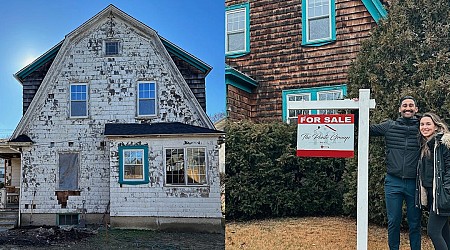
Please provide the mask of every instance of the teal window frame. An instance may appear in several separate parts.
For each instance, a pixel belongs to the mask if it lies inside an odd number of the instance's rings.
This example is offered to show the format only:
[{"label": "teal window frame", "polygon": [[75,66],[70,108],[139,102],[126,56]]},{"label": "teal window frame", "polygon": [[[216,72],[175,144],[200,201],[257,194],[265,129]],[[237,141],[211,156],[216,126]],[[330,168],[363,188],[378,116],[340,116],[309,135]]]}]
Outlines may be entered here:
[{"label": "teal window frame", "polygon": [[309,39],[309,19],[310,21],[308,10],[308,4],[310,0],[303,0],[302,3],[302,46],[320,46],[334,42],[336,39],[336,21],[335,0],[329,0],[329,19],[330,37],[312,40]]},{"label": "teal window frame", "polygon": [[[233,58],[242,56],[250,53],[250,5],[248,2],[242,4],[234,5],[226,7],[225,12],[225,56],[228,57]],[[245,39],[244,50],[234,51],[228,51],[228,23],[227,25],[228,19],[228,14],[232,13],[233,12],[242,11],[242,9],[245,13],[245,28],[244,35]]]},{"label": "teal window frame", "polygon": [[[138,145],[140,146],[119,146],[118,150],[119,152],[119,183],[122,184],[136,185],[149,183],[149,169],[148,150],[148,146],[144,145],[145,146]],[[142,151],[143,153],[143,178],[141,179],[134,179],[130,180],[124,179],[125,170],[124,169],[124,162],[125,164],[124,158],[125,158],[123,153],[127,151]]]},{"label": "teal window frame", "polygon": [[[288,122],[288,97],[289,95],[302,94],[309,94],[310,96],[310,101],[314,101],[318,100],[318,94],[321,92],[331,91],[335,91],[337,90],[342,91],[343,98],[347,93],[347,85],[343,84],[344,85],[325,86],[321,87],[305,88],[299,89],[283,90],[282,93],[282,118],[283,122]],[[310,110],[310,114],[318,114],[318,110]]]}]

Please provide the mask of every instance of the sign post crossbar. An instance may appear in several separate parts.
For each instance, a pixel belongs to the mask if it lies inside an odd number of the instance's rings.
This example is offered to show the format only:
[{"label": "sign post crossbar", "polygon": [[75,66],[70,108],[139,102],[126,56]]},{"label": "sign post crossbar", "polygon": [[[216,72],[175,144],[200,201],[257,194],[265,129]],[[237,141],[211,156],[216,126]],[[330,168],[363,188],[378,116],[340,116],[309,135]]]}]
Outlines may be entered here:
[{"label": "sign post crossbar", "polygon": [[369,109],[375,108],[375,100],[370,98],[370,89],[359,89],[359,100],[357,101],[348,99],[342,100],[318,101],[306,101],[289,103],[288,109],[301,109],[305,110],[318,109],[359,109],[358,132],[358,167],[357,190],[357,250],[367,250],[368,228],[368,165],[369,143]]}]

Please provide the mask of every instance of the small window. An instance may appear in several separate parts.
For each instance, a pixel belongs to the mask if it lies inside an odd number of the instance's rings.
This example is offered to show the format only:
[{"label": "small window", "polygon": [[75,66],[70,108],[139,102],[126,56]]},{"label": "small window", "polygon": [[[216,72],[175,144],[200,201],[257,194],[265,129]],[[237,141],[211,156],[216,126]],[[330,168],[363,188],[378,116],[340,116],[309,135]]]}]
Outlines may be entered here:
[{"label": "small window", "polygon": [[105,55],[108,56],[118,55],[119,53],[119,42],[117,41],[109,41],[105,42]]},{"label": "small window", "polygon": [[283,90],[282,94],[283,106],[283,121],[292,124],[297,124],[298,114],[335,114],[338,110],[307,110],[299,109],[302,101],[332,100],[336,100],[343,99],[346,93],[346,85],[334,85],[336,86],[331,86],[311,88],[297,89],[287,90]]},{"label": "small window", "polygon": [[147,82],[143,82],[138,84],[138,116],[151,116],[156,115],[156,85],[155,83]]},{"label": "small window", "polygon": [[227,55],[236,54],[244,54],[249,52],[249,3],[240,5],[228,7],[226,11],[226,43],[225,41]]},{"label": "small window", "polygon": [[119,183],[130,184],[144,184],[149,182],[148,173],[148,146],[125,146],[123,147],[119,147]]},{"label": "small window", "polygon": [[87,117],[87,98],[88,100],[87,85],[85,84],[71,84],[70,87],[70,117]]},{"label": "small window", "polygon": [[302,45],[315,44],[319,45],[335,40],[335,0],[305,0],[302,9],[302,21],[303,25],[302,30]]},{"label": "small window", "polygon": [[59,214],[58,217],[58,224],[59,226],[72,225],[78,225],[79,223],[79,215],[77,214]]},{"label": "small window", "polygon": [[206,157],[205,148],[173,148],[171,149],[166,149],[165,152],[166,178],[166,184],[173,185],[203,185],[207,184],[206,163]]}]

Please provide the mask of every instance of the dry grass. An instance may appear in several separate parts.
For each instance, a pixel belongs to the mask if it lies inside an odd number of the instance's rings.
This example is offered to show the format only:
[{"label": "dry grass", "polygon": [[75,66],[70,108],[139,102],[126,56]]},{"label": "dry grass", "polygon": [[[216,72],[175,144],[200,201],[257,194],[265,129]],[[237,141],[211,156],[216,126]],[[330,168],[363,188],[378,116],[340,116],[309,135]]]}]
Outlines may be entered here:
[{"label": "dry grass", "polygon": [[[306,218],[295,218],[275,219],[247,222],[226,222],[225,245],[227,250],[240,249],[294,249],[303,250],[318,249],[322,250],[331,249],[356,249],[357,234],[356,231],[356,220],[352,219],[336,217],[327,217],[323,218],[311,217]],[[368,245],[368,249],[373,250],[380,250],[388,249],[387,240],[387,229],[383,227],[373,226],[369,226]],[[407,232],[401,233],[401,244],[400,249],[409,249],[409,241]],[[430,239],[425,235],[422,236],[422,250],[429,250],[433,249]]]}]

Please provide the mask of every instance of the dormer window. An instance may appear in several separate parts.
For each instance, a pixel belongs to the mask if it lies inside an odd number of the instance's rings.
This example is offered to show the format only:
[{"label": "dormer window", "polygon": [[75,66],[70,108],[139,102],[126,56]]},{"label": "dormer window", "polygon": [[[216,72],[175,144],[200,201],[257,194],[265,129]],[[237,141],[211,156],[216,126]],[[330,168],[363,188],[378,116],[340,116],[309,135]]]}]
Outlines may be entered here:
[{"label": "dormer window", "polygon": [[106,41],[105,44],[105,55],[107,56],[111,56],[118,55],[119,53],[119,42],[117,41]]}]

